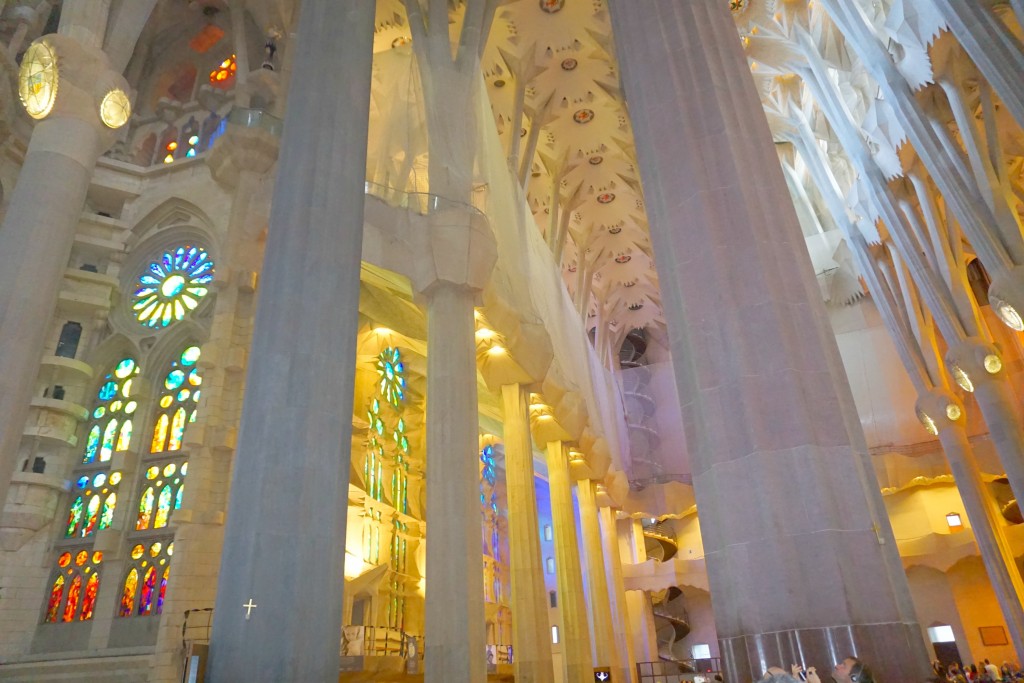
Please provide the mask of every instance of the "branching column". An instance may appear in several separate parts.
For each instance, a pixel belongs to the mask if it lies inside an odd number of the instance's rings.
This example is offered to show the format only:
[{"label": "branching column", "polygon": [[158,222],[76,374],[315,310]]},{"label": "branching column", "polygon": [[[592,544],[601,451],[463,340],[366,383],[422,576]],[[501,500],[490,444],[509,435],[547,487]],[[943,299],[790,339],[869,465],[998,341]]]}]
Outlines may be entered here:
[{"label": "branching column", "polygon": [[554,679],[548,624],[548,613],[543,576],[544,570],[540,546],[531,437],[527,394],[519,384],[502,385],[506,480],[512,601],[514,666],[516,680],[525,683],[551,683]]},{"label": "branching column", "polygon": [[723,665],[730,680],[756,680],[770,663],[830,666],[851,651],[871,662],[882,679],[913,680],[928,675],[928,658],[853,402],[792,204],[778,199],[789,196],[746,57],[727,5],[714,0],[648,4],[641,13],[625,0],[612,0],[609,5],[635,138],[668,329],[700,517]]},{"label": "branching column", "polygon": [[335,683],[338,679],[351,425],[358,312],[360,262],[375,1],[338,2],[313,0],[301,4],[296,61],[319,68],[296,70],[291,81],[258,300],[249,365],[260,369],[248,375],[234,464],[212,632],[208,679],[220,683],[245,680],[255,683]]},{"label": "branching column", "polygon": [[[624,681],[636,681],[636,658],[634,644],[628,629],[632,621],[629,616],[624,587],[624,582],[615,511],[610,507],[601,507],[599,510],[603,549],[605,554],[605,565],[610,590],[613,628],[616,642],[620,655],[625,657],[623,664],[626,674]],[[602,487],[598,485],[598,493]]]},{"label": "branching column", "polygon": [[560,609],[563,625],[563,655],[566,683],[593,683],[593,674],[591,644],[575,520],[573,498],[566,449],[562,441],[552,441],[547,444],[547,459],[554,538],[557,580]]}]

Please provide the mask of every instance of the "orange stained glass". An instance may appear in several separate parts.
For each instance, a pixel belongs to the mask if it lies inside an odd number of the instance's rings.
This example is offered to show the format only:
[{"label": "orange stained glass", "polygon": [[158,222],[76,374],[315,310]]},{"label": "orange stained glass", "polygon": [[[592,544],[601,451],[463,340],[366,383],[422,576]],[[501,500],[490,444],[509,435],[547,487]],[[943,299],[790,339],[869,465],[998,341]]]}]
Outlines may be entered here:
[{"label": "orange stained glass", "polygon": [[58,559],[58,565],[62,568],[66,567],[70,564],[71,560],[71,556],[70,552],[63,552]]},{"label": "orange stained glass", "polygon": [[163,452],[166,444],[169,419],[166,414],[162,414],[159,418],[155,426],[151,449],[151,453],[156,453]]},{"label": "orange stained glass", "polygon": [[63,574],[57,576],[53,584],[47,608],[47,612],[45,618],[46,623],[56,622],[60,604],[63,597],[65,580]]},{"label": "orange stained glass", "polygon": [[139,507],[139,512],[136,525],[136,530],[141,530],[148,529],[149,527],[153,512],[155,500],[155,495],[153,487],[147,487],[140,500]]},{"label": "orange stained glass", "polygon": [[99,587],[100,577],[98,572],[94,572],[89,579],[86,585],[80,618],[82,622],[92,618]]},{"label": "orange stained glass", "polygon": [[209,80],[212,85],[219,86],[226,85],[235,74],[237,70],[237,66],[236,55],[232,54],[229,58],[224,60],[217,68],[210,72],[209,76]]},{"label": "orange stained glass", "polygon": [[181,449],[184,431],[187,417],[184,408],[179,407],[175,413],[171,426],[171,431],[167,449],[169,451],[176,451]]},{"label": "orange stained glass", "polygon": [[119,616],[123,617],[130,616],[133,610],[136,593],[138,585],[139,573],[136,568],[132,568],[127,575],[123,585],[119,611]]},{"label": "orange stained glass", "polygon": [[65,622],[70,622],[74,620],[81,594],[82,583],[82,579],[81,575],[76,575],[72,581],[69,588],[67,600],[63,614],[62,620]]}]

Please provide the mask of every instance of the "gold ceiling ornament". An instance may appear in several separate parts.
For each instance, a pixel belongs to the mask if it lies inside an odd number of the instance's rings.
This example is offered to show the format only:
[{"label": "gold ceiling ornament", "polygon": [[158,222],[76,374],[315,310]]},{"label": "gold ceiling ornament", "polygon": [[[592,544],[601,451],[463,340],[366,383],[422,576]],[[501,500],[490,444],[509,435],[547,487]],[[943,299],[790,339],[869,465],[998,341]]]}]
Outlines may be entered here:
[{"label": "gold ceiling ornament", "polygon": [[728,0],[730,9],[733,14],[738,15],[746,11],[750,5],[750,0]]}]

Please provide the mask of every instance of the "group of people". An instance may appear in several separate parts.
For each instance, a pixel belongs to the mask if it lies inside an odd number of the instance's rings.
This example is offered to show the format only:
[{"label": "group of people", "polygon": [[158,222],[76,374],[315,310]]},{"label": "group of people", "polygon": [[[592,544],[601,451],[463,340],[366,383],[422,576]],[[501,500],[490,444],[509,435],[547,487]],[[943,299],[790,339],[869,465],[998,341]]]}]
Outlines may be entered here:
[{"label": "group of people", "polygon": [[[878,683],[871,670],[868,666],[855,657],[847,657],[835,665],[832,672],[831,679],[836,683]],[[822,683],[822,679],[819,675],[815,667],[809,667],[805,670],[802,666],[794,664],[789,672],[779,667],[769,667],[762,678],[760,683],[800,683],[804,681],[808,683]]]},{"label": "group of people", "polygon": [[962,666],[954,662],[947,667],[937,661],[932,663],[935,675],[932,681],[936,683],[987,683],[1024,681],[1024,673],[1018,665],[1005,662],[999,667],[986,659],[981,663]]}]

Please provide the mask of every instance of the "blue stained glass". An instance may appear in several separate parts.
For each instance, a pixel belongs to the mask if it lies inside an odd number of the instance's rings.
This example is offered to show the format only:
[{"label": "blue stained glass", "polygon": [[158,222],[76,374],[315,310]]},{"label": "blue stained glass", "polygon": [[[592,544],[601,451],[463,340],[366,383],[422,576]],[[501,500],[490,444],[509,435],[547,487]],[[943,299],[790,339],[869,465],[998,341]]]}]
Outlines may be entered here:
[{"label": "blue stained glass", "polygon": [[98,393],[99,398],[104,401],[108,401],[117,395],[118,389],[117,383],[110,381],[112,382],[106,382],[101,388]]},{"label": "blue stained glass", "polygon": [[77,488],[85,488],[88,484],[90,479],[88,475],[82,475],[77,481]]}]

